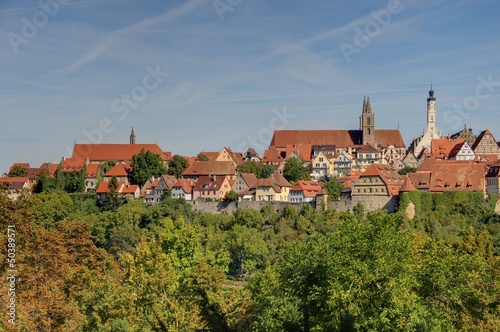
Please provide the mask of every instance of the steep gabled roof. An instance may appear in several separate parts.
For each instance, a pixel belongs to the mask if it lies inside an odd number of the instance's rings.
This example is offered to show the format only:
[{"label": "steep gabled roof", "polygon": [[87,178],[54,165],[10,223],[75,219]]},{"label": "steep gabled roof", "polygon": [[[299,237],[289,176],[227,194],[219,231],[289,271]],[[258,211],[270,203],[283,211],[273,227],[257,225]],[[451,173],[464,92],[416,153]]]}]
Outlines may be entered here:
[{"label": "steep gabled roof", "polygon": [[104,173],[104,177],[113,177],[111,176],[120,177],[126,177],[129,175],[130,167],[124,164],[118,163],[105,174]]},{"label": "steep gabled roof", "polygon": [[389,165],[379,164],[371,164],[365,171],[365,172],[360,175],[360,178],[365,177],[373,177],[377,176],[381,178],[384,183],[386,184],[388,191],[390,195],[395,196],[399,194],[399,191],[403,185],[406,177],[402,176],[397,172],[392,169]]},{"label": "steep gabled roof", "polygon": [[379,150],[370,144],[368,142],[367,144],[363,146],[364,147],[357,151],[358,155],[360,153],[380,153],[380,150]]},{"label": "steep gabled roof", "polygon": [[252,187],[255,183],[257,181],[257,177],[252,173],[240,173],[241,178],[244,180],[248,187]]},{"label": "steep gabled roof", "polygon": [[317,193],[322,189],[322,187],[318,182],[312,181],[307,181],[299,180],[290,190],[290,192],[294,191],[299,192],[303,192],[304,197],[312,198],[316,197]]},{"label": "steep gabled roof", "polygon": [[175,184],[177,181],[176,177],[172,175],[162,175],[161,179],[165,184],[168,187],[166,188],[172,189],[172,188]]},{"label": "steep gabled roof", "polygon": [[200,176],[194,185],[193,190],[194,191],[220,190],[222,188],[223,184],[226,179],[226,176]]},{"label": "steep gabled roof", "polygon": [[27,177],[0,177],[0,183],[6,183],[9,185],[8,188],[10,190],[15,190],[29,187],[29,178]]},{"label": "steep gabled roof", "polygon": [[286,146],[286,157],[287,159],[294,153],[299,157],[305,162],[309,162],[311,161],[312,151],[312,145],[310,144],[305,144],[293,145],[291,144]]},{"label": "steep gabled roof", "polygon": [[176,181],[177,182],[173,185],[172,189],[175,188],[181,189],[186,193],[192,193],[194,185],[193,181],[188,179],[180,179]]},{"label": "steep gabled roof", "polygon": [[85,178],[96,178],[98,173],[98,170],[100,165],[98,164],[88,164],[86,170]]},{"label": "steep gabled roof", "polygon": [[445,159],[449,158],[453,150],[459,145],[460,146],[459,150],[463,145],[466,140],[462,139],[438,138],[440,139],[432,139],[431,143],[432,155],[435,158],[441,159]]},{"label": "steep gabled roof", "polygon": [[61,163],[61,171],[64,172],[70,172],[81,171],[85,165],[85,158],[64,158]]},{"label": "steep gabled roof", "polygon": [[400,192],[408,192],[415,191],[416,189],[413,184],[411,180],[408,176],[406,176],[402,188],[401,186]]},{"label": "steep gabled roof", "polygon": [[264,152],[262,160],[263,163],[280,163],[284,162],[284,158],[281,155],[280,151],[274,148],[270,148],[270,149],[264,151]]}]

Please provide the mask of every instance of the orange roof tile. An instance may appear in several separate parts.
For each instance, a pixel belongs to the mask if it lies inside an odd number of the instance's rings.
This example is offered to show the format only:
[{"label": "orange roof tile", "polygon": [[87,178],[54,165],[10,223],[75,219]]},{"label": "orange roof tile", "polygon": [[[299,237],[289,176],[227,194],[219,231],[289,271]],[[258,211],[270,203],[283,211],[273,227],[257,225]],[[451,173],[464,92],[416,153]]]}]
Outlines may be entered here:
[{"label": "orange roof tile", "polygon": [[226,178],[225,176],[200,176],[194,185],[193,191],[218,190],[220,190]]},{"label": "orange roof tile", "polygon": [[369,177],[376,176],[380,177],[387,187],[388,191],[391,196],[395,196],[399,194],[400,189],[404,183],[405,177],[394,171],[389,165],[379,164],[372,164],[365,170],[366,171],[359,176],[361,177]]},{"label": "orange roof tile", "polygon": [[280,163],[284,162],[284,158],[281,155],[280,151],[274,148],[270,148],[270,149],[264,151],[264,152],[262,160],[263,163]]},{"label": "orange roof tile", "polygon": [[26,169],[30,168],[30,164],[28,163],[15,163],[10,167],[9,172],[10,173],[14,168],[15,167],[20,167]]},{"label": "orange roof tile", "polygon": [[113,177],[111,176],[120,177],[126,177],[129,175],[129,171],[130,169],[127,165],[119,163],[118,163],[105,174],[104,173],[104,177]]},{"label": "orange roof tile", "polygon": [[124,186],[121,192],[123,194],[132,194],[132,195],[136,193],[136,192],[139,188],[139,186],[137,185],[133,185],[132,184]]},{"label": "orange roof tile", "polygon": [[462,145],[466,141],[463,139],[457,139],[441,138],[439,139],[432,139],[431,143],[432,155],[434,158],[445,159],[449,158],[450,155],[457,145]]},{"label": "orange roof tile", "polygon": [[182,174],[184,176],[191,176],[214,175],[236,175],[236,167],[232,161],[197,161],[192,165],[185,170]]},{"label": "orange roof tile", "polygon": [[29,178],[27,177],[0,177],[0,183],[8,183],[9,186],[8,189],[13,190],[21,189],[24,187],[29,186]]},{"label": "orange roof tile", "polygon": [[86,172],[85,177],[88,178],[96,178],[98,174],[99,166],[101,165],[97,164],[88,164],[86,168]]},{"label": "orange roof tile", "polygon": [[176,181],[177,182],[173,185],[173,189],[175,187],[182,189],[185,193],[192,193],[194,185],[193,181],[192,180],[184,179],[180,179]]},{"label": "orange roof tile", "polygon": [[206,156],[207,156],[209,161],[215,161],[219,155],[220,154],[219,152],[207,151],[202,151],[198,154],[202,154]]},{"label": "orange roof tile", "polygon": [[[288,144],[334,145],[337,147],[351,147],[362,144],[362,130],[276,130],[272,138],[270,145],[282,150],[284,150]],[[375,143],[383,147],[393,145],[396,147],[406,147],[404,143],[403,139],[399,130],[375,130]]]},{"label": "orange roof tile", "polygon": [[407,176],[406,175],[403,186],[401,187],[400,192],[408,192],[415,191],[416,189],[412,183],[409,177]]},{"label": "orange roof tile", "polygon": [[83,158],[64,158],[62,162],[61,163],[61,171],[64,172],[70,172],[81,171],[85,165],[85,159]]},{"label": "orange roof tile", "polygon": [[95,161],[102,162],[109,160],[126,161],[132,161],[132,156],[140,153],[143,148],[146,151],[150,151],[155,154],[159,154],[164,161],[171,159],[171,153],[167,151],[162,151],[160,147],[156,144],[75,144],[73,151],[73,158],[83,158],[88,157],[91,162]]},{"label": "orange roof tile", "polygon": [[257,177],[252,173],[240,173],[240,175],[243,179],[247,185],[248,187],[252,187],[255,183],[257,181]]},{"label": "orange roof tile", "polygon": [[289,158],[291,154],[295,152],[296,155],[300,157],[303,161],[308,162],[312,161],[311,160],[312,152],[312,144],[300,144],[296,145],[292,144],[288,144],[286,147],[286,158]]}]

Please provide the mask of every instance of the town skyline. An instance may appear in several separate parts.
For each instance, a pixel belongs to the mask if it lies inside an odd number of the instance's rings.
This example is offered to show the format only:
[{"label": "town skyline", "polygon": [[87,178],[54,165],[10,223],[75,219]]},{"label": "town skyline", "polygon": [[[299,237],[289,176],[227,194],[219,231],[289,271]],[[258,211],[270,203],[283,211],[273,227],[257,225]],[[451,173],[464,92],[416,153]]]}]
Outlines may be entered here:
[{"label": "town skyline", "polygon": [[[499,45],[494,42],[500,28],[495,16],[500,4],[493,1],[438,1],[431,4],[405,0],[365,2],[354,5],[346,1],[335,3],[319,1],[313,4],[297,1],[268,4],[233,1],[177,1],[167,4],[154,0],[140,7],[128,1],[49,1],[33,1],[5,1],[0,4],[0,47],[2,58],[0,80],[0,106],[5,116],[0,125],[2,140],[2,158],[0,168],[4,173],[15,162],[29,162],[36,168],[43,162],[59,162],[62,156],[70,156],[74,141],[78,143],[87,140],[85,133],[92,133],[102,125],[107,128],[100,143],[127,143],[131,127],[135,128],[138,143],[156,143],[163,149],[182,155],[195,155],[202,150],[217,151],[229,146],[235,151],[251,145],[260,152],[270,143],[272,129],[357,129],[364,95],[370,97],[378,129],[400,129],[407,147],[425,129],[427,92],[432,84],[436,93],[437,125],[442,135],[452,134],[470,125],[476,134],[485,129],[500,137],[499,129],[493,126],[500,119],[498,112],[500,86]],[[285,110],[290,116],[284,121],[276,114]],[[248,137],[257,137],[258,147]]]}]

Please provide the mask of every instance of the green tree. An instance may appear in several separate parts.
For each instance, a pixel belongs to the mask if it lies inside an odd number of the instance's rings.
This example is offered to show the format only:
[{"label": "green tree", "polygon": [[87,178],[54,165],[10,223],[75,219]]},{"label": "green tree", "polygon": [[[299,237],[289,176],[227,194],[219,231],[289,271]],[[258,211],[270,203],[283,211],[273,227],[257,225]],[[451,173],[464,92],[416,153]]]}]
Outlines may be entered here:
[{"label": "green tree", "polygon": [[169,175],[173,175],[177,178],[180,178],[181,174],[189,167],[189,163],[187,159],[179,155],[174,155],[170,161],[169,160],[168,169],[168,173]]},{"label": "green tree", "polygon": [[283,176],[290,182],[295,183],[300,180],[310,180],[310,174],[309,169],[305,166],[303,161],[295,157],[292,157],[287,160],[284,167],[283,172]]},{"label": "green tree", "polygon": [[261,267],[265,266],[268,253],[268,249],[265,241],[257,229],[252,228],[242,225],[235,225],[231,230],[226,233],[226,237],[224,242],[232,260],[230,266],[230,273],[237,275],[241,277],[245,274],[250,273]]},{"label": "green tree", "polygon": [[166,171],[161,156],[150,151],[145,151],[143,148],[140,153],[132,157],[132,161],[130,174],[132,182],[133,182],[141,186],[151,177],[159,177],[164,174],[166,174]]},{"label": "green tree", "polygon": [[416,172],[417,170],[416,168],[408,166],[406,166],[397,172],[401,175],[407,175],[407,174]]},{"label": "green tree", "polygon": [[209,161],[209,160],[208,156],[202,153],[199,153],[197,156],[197,160],[200,161]]},{"label": "green tree", "polygon": [[9,177],[27,177],[28,175],[28,171],[27,169],[20,166],[14,166],[10,171],[8,174]]},{"label": "green tree", "polygon": [[119,190],[118,186],[119,186],[117,179],[114,175],[108,184],[108,191],[106,194],[106,198],[104,199],[103,206],[103,210],[108,211],[114,211],[119,207],[124,204],[125,200],[124,199],[118,191]]},{"label": "green tree", "polygon": [[324,186],[323,188],[328,194],[330,199],[333,200],[338,200],[340,197],[341,193],[344,188],[342,183],[340,183],[336,177],[332,177]]},{"label": "green tree", "polygon": [[238,199],[238,193],[233,190],[232,190],[228,192],[227,192],[225,196],[225,200],[228,201],[232,202],[233,201],[237,201]]},{"label": "green tree", "polygon": [[105,174],[115,166],[116,166],[118,162],[115,160],[106,160],[100,167],[100,171],[101,169],[102,174]]},{"label": "green tree", "polygon": [[248,161],[238,167],[238,171],[242,173],[252,173],[258,178],[267,178],[271,176],[274,172],[274,169],[270,166],[266,164],[260,163],[256,161]]}]

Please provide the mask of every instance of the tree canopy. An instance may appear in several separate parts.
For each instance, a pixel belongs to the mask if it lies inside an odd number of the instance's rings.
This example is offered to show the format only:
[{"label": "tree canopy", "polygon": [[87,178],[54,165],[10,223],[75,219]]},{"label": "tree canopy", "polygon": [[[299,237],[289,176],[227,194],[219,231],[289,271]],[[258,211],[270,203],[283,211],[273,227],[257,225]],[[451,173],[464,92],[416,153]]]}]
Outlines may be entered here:
[{"label": "tree canopy", "polygon": [[26,168],[19,166],[14,166],[10,171],[8,174],[9,177],[24,177],[28,176],[28,171]]},{"label": "tree canopy", "polygon": [[310,174],[309,170],[305,165],[303,161],[296,157],[292,157],[287,160],[284,167],[283,172],[283,176],[290,182],[295,183],[300,180],[310,180]]},{"label": "tree canopy", "polygon": [[180,178],[181,174],[189,167],[189,163],[187,159],[179,155],[174,155],[168,164],[168,173],[169,175],[173,175],[177,178]]},{"label": "tree canopy", "polygon": [[148,179],[152,177],[160,177],[165,174],[166,174],[166,170],[163,164],[163,160],[159,154],[154,154],[153,152],[142,149],[140,153],[132,157],[132,161],[130,175],[132,182],[137,184],[143,186]]},{"label": "tree canopy", "polygon": [[271,176],[274,172],[274,169],[270,166],[269,165],[254,161],[248,161],[238,167],[238,171],[242,173],[253,173],[258,179],[263,178],[267,178]]}]

